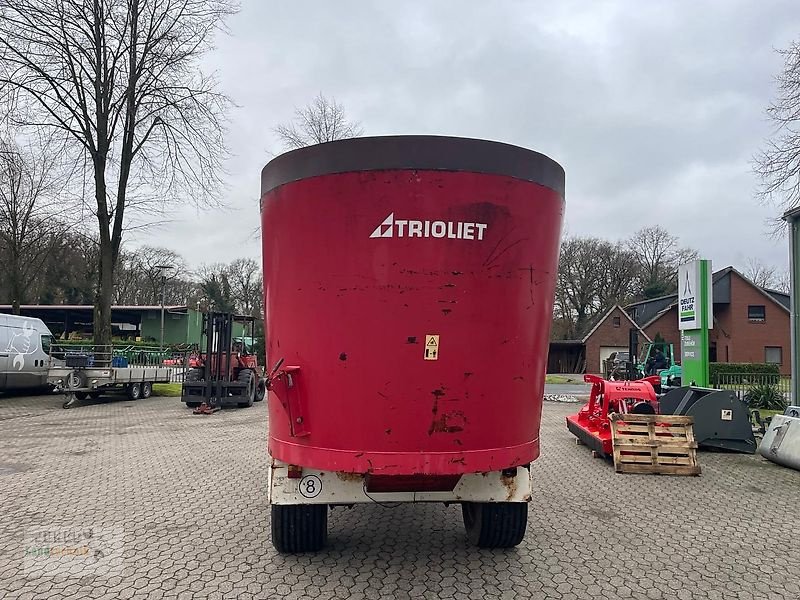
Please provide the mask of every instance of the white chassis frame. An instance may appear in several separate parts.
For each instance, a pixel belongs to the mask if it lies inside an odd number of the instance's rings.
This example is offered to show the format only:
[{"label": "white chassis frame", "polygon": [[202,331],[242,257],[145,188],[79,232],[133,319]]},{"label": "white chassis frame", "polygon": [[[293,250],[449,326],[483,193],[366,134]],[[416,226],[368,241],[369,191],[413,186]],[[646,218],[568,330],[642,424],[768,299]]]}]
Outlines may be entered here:
[{"label": "white chassis frame", "polygon": [[361,503],[412,502],[530,502],[532,487],[530,468],[524,466],[517,467],[515,477],[503,477],[501,471],[463,474],[452,492],[393,492],[379,493],[366,491],[365,476],[361,474],[318,470],[303,467],[301,478],[288,478],[288,464],[272,458],[268,475],[268,495],[270,503],[278,505],[321,504],[347,505]]}]

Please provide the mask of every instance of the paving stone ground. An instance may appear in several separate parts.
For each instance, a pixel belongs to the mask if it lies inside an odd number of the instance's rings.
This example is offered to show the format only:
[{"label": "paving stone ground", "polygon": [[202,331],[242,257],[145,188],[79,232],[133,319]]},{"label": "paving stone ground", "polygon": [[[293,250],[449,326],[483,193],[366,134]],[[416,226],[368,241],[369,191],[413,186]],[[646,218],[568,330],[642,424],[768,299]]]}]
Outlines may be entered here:
[{"label": "paving stone ground", "polygon": [[[193,416],[174,398],[98,403],[62,411],[59,397],[0,398],[0,598],[369,598],[502,598],[793,599],[800,598],[800,474],[753,456],[703,453],[699,458],[704,472],[700,478],[615,474],[610,464],[592,457],[565,429],[563,419],[576,405],[545,404],[542,431],[542,456],[534,466],[535,487],[526,538],[516,550],[486,552],[466,545],[458,506],[433,505],[367,506],[332,511],[329,522],[329,547],[317,555],[281,556],[272,549],[267,501],[266,408],[264,403],[207,417]],[[29,554],[36,527],[55,532],[92,529],[107,546],[103,571],[76,560],[70,573],[51,573]]]}]

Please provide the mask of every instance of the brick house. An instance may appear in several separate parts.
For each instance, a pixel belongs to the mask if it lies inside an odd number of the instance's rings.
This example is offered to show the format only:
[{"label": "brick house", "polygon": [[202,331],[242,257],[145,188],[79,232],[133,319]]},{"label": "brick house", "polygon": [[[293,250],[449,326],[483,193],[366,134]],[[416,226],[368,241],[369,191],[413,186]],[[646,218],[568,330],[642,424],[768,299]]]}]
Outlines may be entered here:
[{"label": "brick house", "polygon": [[621,306],[616,305],[595,318],[584,328],[585,332],[579,339],[569,340],[555,340],[550,342],[547,373],[603,373],[603,362],[614,351],[628,351],[629,332],[632,327],[639,331],[640,340],[651,341],[647,333],[639,327]]},{"label": "brick house", "polygon": [[[709,354],[711,362],[752,363],[778,363],[782,374],[790,374],[790,295],[781,292],[759,287],[731,266],[713,274],[714,329],[709,332]],[[677,353],[680,346],[677,310],[677,294],[629,304],[625,310],[650,339],[655,339],[658,334],[667,342],[674,344]]]}]

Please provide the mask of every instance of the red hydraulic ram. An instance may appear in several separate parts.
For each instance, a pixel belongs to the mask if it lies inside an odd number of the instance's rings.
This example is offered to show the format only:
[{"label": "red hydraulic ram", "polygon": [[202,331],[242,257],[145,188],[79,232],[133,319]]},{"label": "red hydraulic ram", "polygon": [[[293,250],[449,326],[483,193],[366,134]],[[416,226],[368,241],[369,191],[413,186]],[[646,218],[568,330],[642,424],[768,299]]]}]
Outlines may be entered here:
[{"label": "red hydraulic ram", "polygon": [[[271,379],[269,401],[270,498],[273,505],[273,540],[281,550],[308,549],[319,544],[285,542],[291,527],[311,526],[308,506],[390,500],[465,502],[479,513],[485,503],[526,505],[530,492],[529,464],[538,457],[540,419],[564,200],[564,172],[558,164],[542,154],[506,144],[472,139],[424,136],[355,138],[299,149],[277,157],[263,169],[261,179],[263,261],[268,365],[283,361]],[[487,542],[487,531],[475,538],[482,545],[512,545]]]}]

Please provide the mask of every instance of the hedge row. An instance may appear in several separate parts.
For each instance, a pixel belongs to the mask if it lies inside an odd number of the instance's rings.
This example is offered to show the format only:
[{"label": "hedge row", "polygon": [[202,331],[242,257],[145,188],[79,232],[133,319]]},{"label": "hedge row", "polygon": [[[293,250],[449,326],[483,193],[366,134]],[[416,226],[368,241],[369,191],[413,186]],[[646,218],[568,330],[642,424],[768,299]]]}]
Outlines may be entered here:
[{"label": "hedge row", "polygon": [[780,374],[779,365],[766,363],[710,363],[709,368],[709,373],[711,378],[720,373],[729,374]]},{"label": "hedge row", "polygon": [[775,364],[759,363],[711,363],[709,366],[709,377],[712,385],[753,384],[751,383],[776,384],[780,381],[780,374],[779,365]]}]

